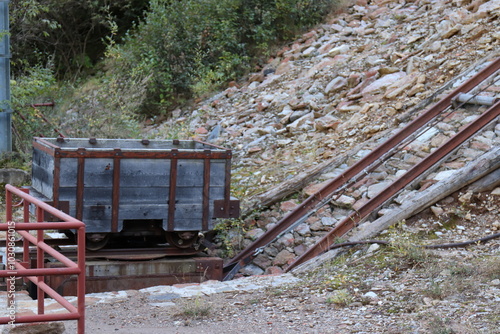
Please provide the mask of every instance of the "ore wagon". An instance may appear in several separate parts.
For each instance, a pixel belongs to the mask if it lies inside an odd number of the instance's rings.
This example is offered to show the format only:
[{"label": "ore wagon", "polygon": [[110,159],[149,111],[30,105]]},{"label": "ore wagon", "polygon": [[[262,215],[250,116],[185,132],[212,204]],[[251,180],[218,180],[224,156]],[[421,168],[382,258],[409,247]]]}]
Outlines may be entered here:
[{"label": "ore wagon", "polygon": [[230,218],[239,216],[239,201],[230,197],[231,150],[194,140],[139,140],[123,139],[35,138],[33,142],[32,180],[31,193],[85,223],[88,249],[98,249],[104,246],[110,238],[155,237],[163,238],[171,245],[181,248],[192,247],[202,233],[214,229],[214,218]]}]

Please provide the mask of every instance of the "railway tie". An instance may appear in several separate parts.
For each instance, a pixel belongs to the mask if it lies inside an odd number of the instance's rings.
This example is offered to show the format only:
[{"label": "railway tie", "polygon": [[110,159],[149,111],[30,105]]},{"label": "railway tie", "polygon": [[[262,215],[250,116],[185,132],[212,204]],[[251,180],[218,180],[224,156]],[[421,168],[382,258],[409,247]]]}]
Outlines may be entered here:
[{"label": "railway tie", "polygon": [[[418,132],[457,101],[459,96],[470,92],[478,85],[497,72],[500,68],[500,58],[493,61],[472,77],[464,82],[450,93],[360,160],[308,198],[283,218],[279,222],[227,263],[224,268],[225,275],[224,280],[232,279],[237,272],[252,261],[266,246],[297,225],[304,221],[313,213],[346,187],[346,185],[366,174],[367,170],[381,164],[384,157]],[[497,118],[500,113],[500,101],[494,100],[493,105],[478,118],[423,160],[356,211],[352,213],[337,224],[337,226],[293,262],[285,271],[289,271],[304,262],[322,253],[328,249],[335,239],[343,235],[356,226],[373,211],[382,205],[388,200],[416,178],[448,155],[485,126]]]}]

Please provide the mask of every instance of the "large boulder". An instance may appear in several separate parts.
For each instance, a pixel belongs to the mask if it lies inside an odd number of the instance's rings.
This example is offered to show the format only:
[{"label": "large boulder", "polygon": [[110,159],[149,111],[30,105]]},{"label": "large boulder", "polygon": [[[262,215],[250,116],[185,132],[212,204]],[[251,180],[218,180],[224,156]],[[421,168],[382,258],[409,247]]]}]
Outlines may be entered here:
[{"label": "large boulder", "polygon": [[30,177],[28,173],[24,171],[19,169],[10,168],[6,168],[4,169],[0,169],[0,183],[7,184],[11,184],[15,186],[20,186],[25,184],[30,181],[29,180]]}]

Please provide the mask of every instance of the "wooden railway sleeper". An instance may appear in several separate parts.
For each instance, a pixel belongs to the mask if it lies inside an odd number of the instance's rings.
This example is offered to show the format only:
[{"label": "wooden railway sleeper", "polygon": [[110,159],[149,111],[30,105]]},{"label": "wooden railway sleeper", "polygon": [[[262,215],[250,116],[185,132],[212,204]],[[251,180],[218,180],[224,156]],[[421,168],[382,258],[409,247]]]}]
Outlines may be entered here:
[{"label": "wooden railway sleeper", "polygon": [[482,129],[487,126],[497,118],[500,114],[500,100],[474,121],[436,150],[398,179],[356,211],[352,213],[338,224],[333,230],[329,232],[321,239],[293,262],[286,270],[286,272],[322,253],[329,248],[335,239],[342,236],[357,226],[372,212],[392,198],[396,194],[420,175],[443,159]]},{"label": "wooden railway sleeper", "polygon": [[[224,268],[226,273],[225,280],[231,279],[238,270],[253,260],[255,249],[264,247],[275,240],[274,236],[280,235],[283,230],[289,230],[297,221],[310,216],[310,208],[315,208],[326,199],[330,200],[331,196],[346,188],[346,183],[351,184],[352,180],[356,180],[365,169],[383,163],[388,155],[392,156],[394,151],[399,150],[401,146],[414,140],[422,130],[428,127],[445,111],[449,109],[452,101],[458,94],[471,91],[498,71],[500,67],[500,58],[491,62],[471,78],[467,80],[442,99],[411,122],[356,163],[307,199],[300,205],[281,220],[276,226],[271,229],[232,259]],[[355,212],[343,221],[350,223],[341,227],[344,234],[355,226],[356,216],[361,216],[360,212]],[[310,249],[299,258],[303,261],[303,256],[309,253]],[[293,262],[292,267],[298,264]],[[333,230],[338,230],[339,225]]]}]

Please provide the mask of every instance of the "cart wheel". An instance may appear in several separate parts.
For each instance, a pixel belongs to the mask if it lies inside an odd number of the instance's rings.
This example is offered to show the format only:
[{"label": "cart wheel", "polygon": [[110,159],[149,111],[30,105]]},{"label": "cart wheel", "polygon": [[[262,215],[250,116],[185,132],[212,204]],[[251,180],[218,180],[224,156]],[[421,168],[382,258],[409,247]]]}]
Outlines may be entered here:
[{"label": "cart wheel", "polygon": [[91,234],[87,234],[86,237],[86,246],[85,248],[90,251],[96,251],[101,249],[108,243],[109,239],[109,234],[93,233]]},{"label": "cart wheel", "polygon": [[169,244],[178,248],[191,248],[198,238],[198,233],[194,231],[188,231],[186,232],[166,232],[165,236],[167,241]]}]

